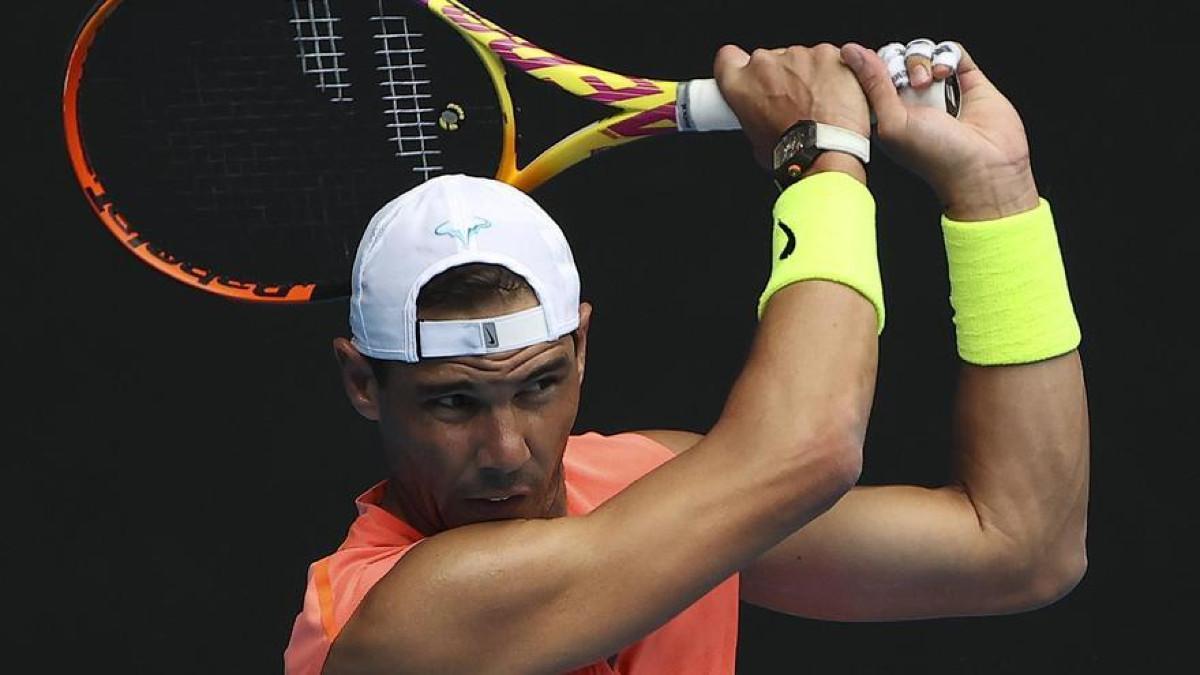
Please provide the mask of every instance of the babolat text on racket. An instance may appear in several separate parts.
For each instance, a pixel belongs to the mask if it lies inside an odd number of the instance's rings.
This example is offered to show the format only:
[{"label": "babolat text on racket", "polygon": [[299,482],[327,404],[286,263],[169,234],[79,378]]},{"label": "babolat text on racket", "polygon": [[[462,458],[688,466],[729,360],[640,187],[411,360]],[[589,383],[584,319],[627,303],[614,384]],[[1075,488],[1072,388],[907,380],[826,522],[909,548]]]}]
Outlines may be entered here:
[{"label": "babolat text on racket", "polygon": [[[595,152],[643,138],[675,132],[737,129],[739,124],[710,78],[681,82],[627,76],[584,65],[539,48],[453,0],[209,0],[185,3],[168,0],[101,0],[87,16],[71,50],[64,84],[63,111],[68,155],[85,196],[109,231],[142,262],[188,285],[231,298],[259,302],[305,302],[346,296],[357,243],[372,214],[396,195],[438,174],[491,175],[528,191]],[[517,155],[517,115],[506,74],[525,74],[608,110],[521,164]]]}]

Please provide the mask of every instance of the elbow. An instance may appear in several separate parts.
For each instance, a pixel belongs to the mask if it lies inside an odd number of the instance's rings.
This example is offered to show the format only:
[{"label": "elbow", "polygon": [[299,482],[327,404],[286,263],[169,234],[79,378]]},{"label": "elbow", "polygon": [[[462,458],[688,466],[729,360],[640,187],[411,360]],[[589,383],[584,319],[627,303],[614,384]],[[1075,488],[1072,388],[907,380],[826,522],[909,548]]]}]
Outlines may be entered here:
[{"label": "elbow", "polygon": [[839,496],[847,492],[857,484],[861,477],[863,466],[863,446],[860,439],[849,438],[832,446],[830,450],[831,456],[829,460],[832,474]]},{"label": "elbow", "polygon": [[773,495],[780,517],[788,522],[806,522],[831,507],[856,485],[860,478],[863,466],[863,435],[855,424],[831,416],[824,418],[813,417],[785,423],[767,424],[760,419],[752,420],[736,417],[724,417],[707,435],[708,440],[725,436],[730,447],[748,447],[756,450],[738,456],[740,465],[751,474],[761,477],[760,489]]},{"label": "elbow", "polygon": [[1087,567],[1086,547],[1081,546],[1078,550],[1040,566],[1039,572],[1035,574],[1031,584],[1031,593],[1037,606],[1046,606],[1059,601],[1071,593],[1082,581],[1086,573]]},{"label": "elbow", "polygon": [[1037,563],[1030,583],[1036,600],[1042,606],[1055,603],[1071,593],[1082,581],[1086,573],[1088,565],[1086,538],[1086,518],[1081,518],[1075,527],[1069,528],[1038,549],[1041,555],[1032,556]]},{"label": "elbow", "polygon": [[1031,611],[1056,603],[1066,597],[1082,582],[1087,570],[1087,557],[1085,547],[1081,546],[1072,551],[1039,557],[1030,557],[1027,563],[1021,567],[1022,573],[1016,576],[1020,579],[1012,596],[1016,599],[1005,613]]},{"label": "elbow", "polygon": [[805,474],[809,481],[814,481],[828,498],[828,506],[831,506],[857,484],[861,476],[863,465],[863,446],[860,438],[857,434],[835,431],[828,433],[814,435],[798,445],[796,453],[800,466],[798,471]]},{"label": "elbow", "polygon": [[844,414],[831,425],[829,433],[825,435],[831,470],[843,494],[853,488],[860,480],[863,469],[863,457],[868,416],[865,411],[851,412],[858,409],[850,403],[843,407]]},{"label": "elbow", "polygon": [[841,493],[847,492],[857,484],[861,477],[863,466],[863,454],[865,431],[865,422],[857,418],[850,418],[837,425],[831,427],[831,431],[821,437],[821,445],[828,456],[827,461],[831,475]]}]

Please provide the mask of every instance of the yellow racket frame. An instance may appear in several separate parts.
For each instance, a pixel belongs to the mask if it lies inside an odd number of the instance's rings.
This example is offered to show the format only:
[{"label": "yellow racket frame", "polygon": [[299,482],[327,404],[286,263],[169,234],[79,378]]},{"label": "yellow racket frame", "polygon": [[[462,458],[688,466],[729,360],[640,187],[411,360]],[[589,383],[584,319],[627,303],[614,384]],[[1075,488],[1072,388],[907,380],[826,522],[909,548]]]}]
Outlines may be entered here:
[{"label": "yellow racket frame", "polygon": [[[575,62],[540,48],[483,17],[456,0],[419,0],[463,36],[479,55],[495,85],[504,119],[502,152],[495,177],[528,193],[555,175],[598,152],[649,136],[678,131],[675,109],[678,82],[626,76]],[[622,111],[581,128],[552,145],[523,167],[518,167],[516,153],[516,122],[512,98],[507,87],[505,63],[524,73],[556,86],[570,94],[616,108]]]}]

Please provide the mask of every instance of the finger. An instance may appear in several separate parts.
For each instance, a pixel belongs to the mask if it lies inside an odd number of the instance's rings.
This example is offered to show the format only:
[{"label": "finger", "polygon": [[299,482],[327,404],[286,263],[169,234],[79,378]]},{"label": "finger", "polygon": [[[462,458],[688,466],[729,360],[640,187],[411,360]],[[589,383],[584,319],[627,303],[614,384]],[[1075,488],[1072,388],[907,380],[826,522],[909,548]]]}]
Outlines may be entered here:
[{"label": "finger", "polygon": [[934,47],[932,61],[932,73],[935,79],[940,80],[954,74],[957,70],[962,57],[962,51],[957,43],[950,41],[943,41]]},{"label": "finger", "polygon": [[730,74],[743,67],[749,62],[750,56],[746,52],[736,45],[725,45],[717,51],[714,62],[714,75],[719,81],[722,80]]},{"label": "finger", "polygon": [[961,43],[957,43],[961,53],[961,57],[957,71],[959,85],[964,103],[970,98],[996,91],[994,86],[979,67],[965,47]]},{"label": "finger", "polygon": [[904,61],[905,45],[894,41],[882,47],[877,51],[877,55],[884,63],[894,87],[898,89],[910,84]]},{"label": "finger", "polygon": [[959,53],[959,62],[957,71],[960,77],[970,75],[973,77],[982,77],[983,73],[966,49],[959,43],[954,43],[958,47]]},{"label": "finger", "polygon": [[[879,126],[884,127],[898,126],[903,123],[906,111],[894,83],[894,76],[889,67],[877,53],[853,42],[842,46],[841,52],[843,59],[854,73],[867,98]],[[901,61],[900,73],[905,74]]]},{"label": "finger", "polygon": [[935,46],[932,40],[920,38],[910,41],[906,46],[904,60],[911,84],[915,88],[923,88],[932,81],[931,68],[931,60]]}]

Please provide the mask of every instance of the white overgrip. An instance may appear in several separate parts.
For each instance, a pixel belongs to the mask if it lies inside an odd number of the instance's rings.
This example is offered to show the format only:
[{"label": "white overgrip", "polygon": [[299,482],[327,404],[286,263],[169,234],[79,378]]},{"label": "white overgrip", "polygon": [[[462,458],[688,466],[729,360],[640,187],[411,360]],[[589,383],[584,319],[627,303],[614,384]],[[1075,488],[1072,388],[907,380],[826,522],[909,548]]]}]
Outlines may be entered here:
[{"label": "white overgrip", "polygon": [[715,80],[710,78],[686,81],[679,84],[676,106],[677,114],[677,126],[680,131],[703,132],[741,129],[740,124],[736,116],[723,98]]},{"label": "white overgrip", "polygon": [[905,86],[897,89],[901,99],[908,103],[927,107],[940,108],[957,118],[959,108],[956,81],[946,80],[935,80],[929,86],[922,89],[915,89],[910,86]]},{"label": "white overgrip", "polygon": [[[693,132],[736,130],[741,128],[737,118],[722,96],[714,79],[698,79],[679,83],[676,106],[677,126],[680,131]],[[947,79],[934,81],[929,87],[918,90],[905,86],[898,88],[901,98],[911,104],[942,109],[957,118],[959,111],[958,91],[956,75]],[[875,118],[872,112],[871,123],[875,125]]]}]

